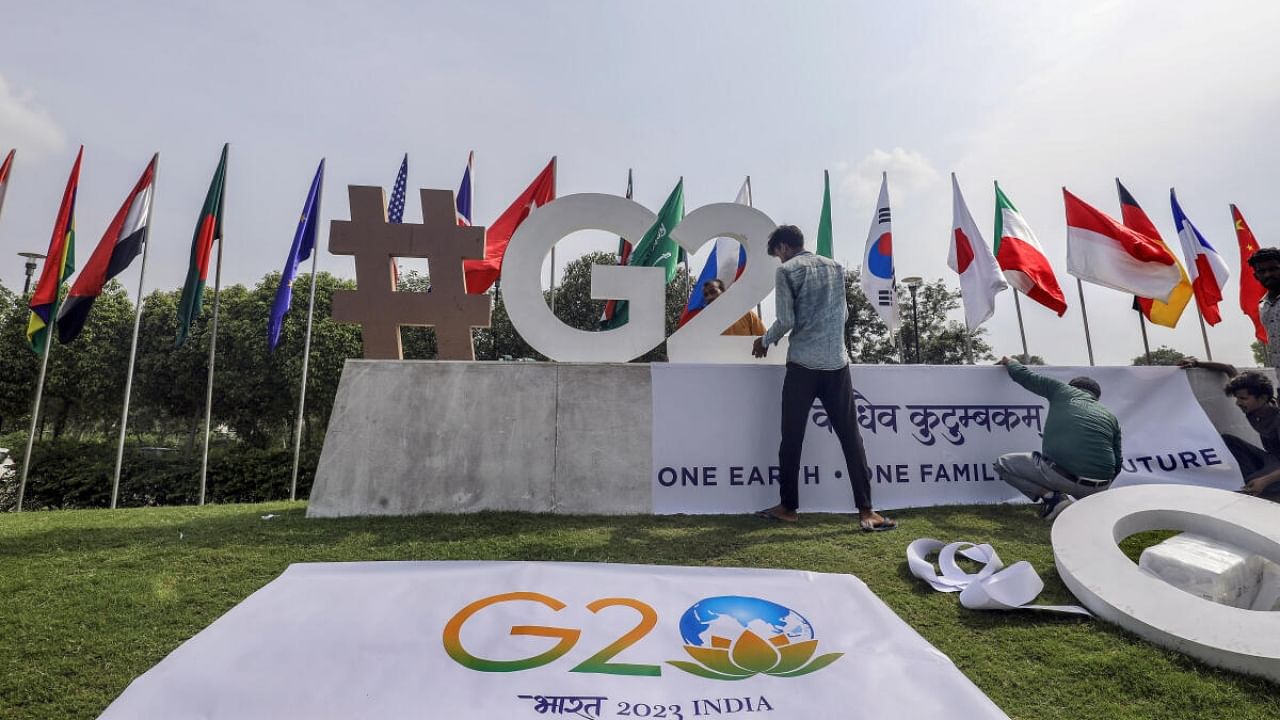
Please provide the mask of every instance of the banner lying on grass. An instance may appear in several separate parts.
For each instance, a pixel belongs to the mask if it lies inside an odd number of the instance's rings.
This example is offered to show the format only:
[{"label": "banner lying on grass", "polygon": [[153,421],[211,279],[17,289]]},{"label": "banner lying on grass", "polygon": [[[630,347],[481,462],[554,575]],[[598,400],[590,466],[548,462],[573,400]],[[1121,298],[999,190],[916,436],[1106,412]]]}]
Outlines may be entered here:
[{"label": "banner lying on grass", "polygon": [[[1002,367],[851,366],[858,420],[872,474],[871,487],[875,507],[896,508],[966,503],[996,503],[1023,497],[997,478],[992,462],[1003,453],[1039,450],[1048,402],[1013,383]],[[760,509],[778,503],[776,480],[783,367],[684,365],[652,364],[653,428],[652,484],[655,513],[737,513]],[[1035,368],[1062,381],[1085,374],[1100,382],[1103,402],[1121,421],[1125,464],[1116,485],[1166,481],[1235,490],[1242,481],[1225,446],[1194,397],[1184,372],[1175,368]],[[800,480],[801,510],[852,513],[853,501],[842,453],[821,404],[815,401],[806,431]]]},{"label": "banner lying on grass", "polygon": [[792,571],[552,563],[382,562],[296,564],[134,681],[101,717],[110,720],[145,718],[220,720],[490,718],[662,718],[669,720],[730,716],[796,719],[874,715],[890,707],[895,717],[991,719],[1007,717],[944,656],[918,635],[853,576]]}]

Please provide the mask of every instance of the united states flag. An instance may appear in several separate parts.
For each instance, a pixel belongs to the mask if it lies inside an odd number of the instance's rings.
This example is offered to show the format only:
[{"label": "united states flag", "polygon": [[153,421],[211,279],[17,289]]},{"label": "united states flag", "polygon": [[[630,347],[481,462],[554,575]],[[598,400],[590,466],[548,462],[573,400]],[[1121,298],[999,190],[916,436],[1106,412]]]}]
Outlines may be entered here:
[{"label": "united states flag", "polygon": [[407,178],[407,152],[403,159],[396,179],[388,209],[388,222],[395,224],[402,224],[405,205]]}]

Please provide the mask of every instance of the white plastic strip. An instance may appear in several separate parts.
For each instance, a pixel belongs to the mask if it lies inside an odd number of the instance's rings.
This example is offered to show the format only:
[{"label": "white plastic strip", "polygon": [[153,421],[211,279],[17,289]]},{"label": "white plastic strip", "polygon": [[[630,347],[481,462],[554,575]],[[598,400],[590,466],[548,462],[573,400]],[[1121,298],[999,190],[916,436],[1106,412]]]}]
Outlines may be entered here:
[{"label": "white plastic strip", "polygon": [[[921,538],[911,542],[907,549],[907,562],[912,575],[923,580],[936,590],[942,592],[959,592],[961,605],[967,609],[980,610],[1036,610],[1092,616],[1088,610],[1079,606],[1038,605],[1032,604],[1043,589],[1043,582],[1029,562],[1020,561],[1006,568],[991,545],[966,542],[956,542],[946,545],[933,538]],[[956,561],[957,554],[983,565],[977,573],[967,573]],[[936,552],[938,556],[939,575],[933,563],[925,558]]]}]

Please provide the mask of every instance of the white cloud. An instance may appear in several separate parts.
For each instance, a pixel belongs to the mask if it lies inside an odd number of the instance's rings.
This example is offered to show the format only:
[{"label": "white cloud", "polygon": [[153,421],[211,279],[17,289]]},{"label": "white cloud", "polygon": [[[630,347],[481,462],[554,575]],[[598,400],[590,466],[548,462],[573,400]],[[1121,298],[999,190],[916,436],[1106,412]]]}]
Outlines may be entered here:
[{"label": "white cloud", "polygon": [[19,148],[21,154],[30,154],[40,157],[62,150],[66,145],[65,133],[49,113],[37,103],[31,93],[18,91],[0,74],[0,136],[8,146]]},{"label": "white cloud", "polygon": [[896,147],[889,151],[877,148],[852,166],[845,162],[837,163],[834,170],[837,193],[854,207],[867,207],[872,205],[878,196],[882,173],[888,172],[891,200],[895,206],[910,204],[911,196],[934,187],[941,175],[921,152]]}]

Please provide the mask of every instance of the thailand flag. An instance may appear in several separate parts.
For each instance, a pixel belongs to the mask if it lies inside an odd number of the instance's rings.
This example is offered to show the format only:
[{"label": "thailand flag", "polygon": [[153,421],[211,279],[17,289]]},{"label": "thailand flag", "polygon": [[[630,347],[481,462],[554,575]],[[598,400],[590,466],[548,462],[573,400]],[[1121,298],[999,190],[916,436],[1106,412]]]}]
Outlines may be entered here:
[{"label": "thailand flag", "polygon": [[1229,274],[1225,261],[1184,214],[1178,202],[1175,191],[1171,189],[1171,203],[1176,229],[1182,246],[1186,270],[1189,276],[1198,306],[1204,318],[1211,326],[1221,321],[1218,305],[1223,300],[1223,293]]},{"label": "thailand flag", "polygon": [[472,226],[472,205],[473,193],[472,189],[473,175],[473,163],[474,151],[469,153],[467,164],[464,173],[456,198],[456,207],[457,225],[462,226]]},{"label": "thailand flag", "polygon": [[[739,277],[745,268],[746,258],[746,249],[733,238],[719,237],[714,242],[713,248],[692,290],[686,307],[679,320],[679,326],[683,326],[707,305],[701,292],[703,287],[709,280],[718,279],[722,281],[726,289]],[[751,206],[749,177],[740,190],[735,201],[738,204]]]}]

